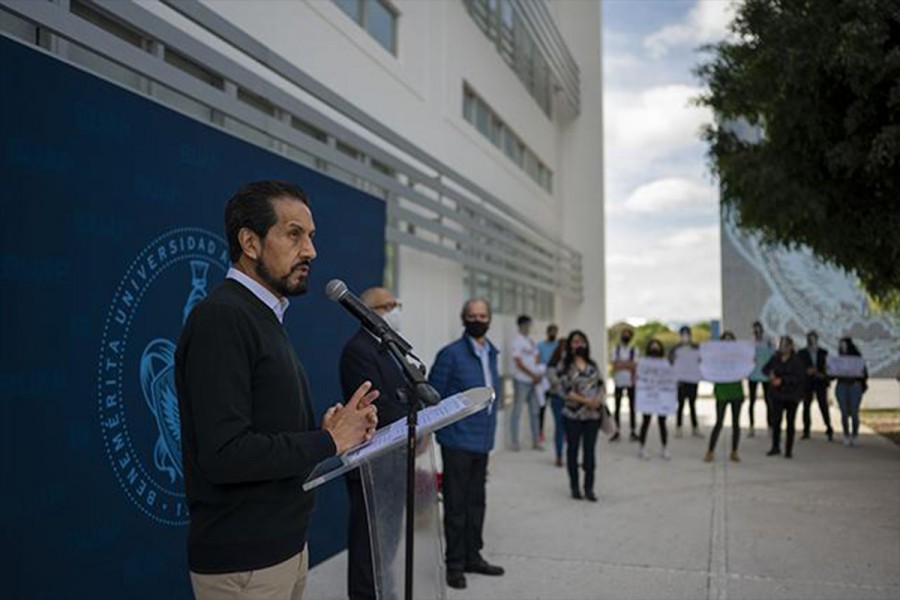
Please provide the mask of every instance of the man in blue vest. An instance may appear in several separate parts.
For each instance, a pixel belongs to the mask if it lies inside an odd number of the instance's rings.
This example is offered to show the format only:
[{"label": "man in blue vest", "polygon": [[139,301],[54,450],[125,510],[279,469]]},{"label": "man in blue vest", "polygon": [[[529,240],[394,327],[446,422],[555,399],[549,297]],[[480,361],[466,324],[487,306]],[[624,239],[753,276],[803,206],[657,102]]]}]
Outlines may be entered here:
[{"label": "man in blue vest", "polygon": [[[502,568],[488,563],[481,554],[483,546],[482,533],[486,508],[486,475],[489,452],[493,449],[496,426],[496,400],[485,409],[438,431],[437,439],[441,446],[443,465],[444,526],[446,538],[447,585],[458,590],[466,587],[465,572],[497,576],[505,573]],[[463,307],[461,315],[465,333],[460,339],[444,347],[438,354],[429,376],[430,383],[443,398],[476,387],[493,387],[499,400],[501,383],[497,365],[498,350],[486,337],[491,319],[491,308],[487,300],[477,298],[468,300]]]}]

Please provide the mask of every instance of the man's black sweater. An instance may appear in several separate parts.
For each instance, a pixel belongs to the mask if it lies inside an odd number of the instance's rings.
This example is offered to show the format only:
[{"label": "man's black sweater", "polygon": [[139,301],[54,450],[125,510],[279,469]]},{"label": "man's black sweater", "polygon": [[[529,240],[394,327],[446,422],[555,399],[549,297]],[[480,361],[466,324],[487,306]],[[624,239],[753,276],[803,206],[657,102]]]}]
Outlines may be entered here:
[{"label": "man's black sweater", "polygon": [[336,453],[330,433],[316,429],[307,379],[285,332],[273,311],[240,282],[227,280],[193,310],[183,330],[176,353],[176,383],[180,412],[186,493],[191,517],[188,544],[189,569],[198,573],[225,573],[258,569],[278,564],[302,550],[306,542],[308,525],[315,495],[301,491],[301,484],[317,463]]}]

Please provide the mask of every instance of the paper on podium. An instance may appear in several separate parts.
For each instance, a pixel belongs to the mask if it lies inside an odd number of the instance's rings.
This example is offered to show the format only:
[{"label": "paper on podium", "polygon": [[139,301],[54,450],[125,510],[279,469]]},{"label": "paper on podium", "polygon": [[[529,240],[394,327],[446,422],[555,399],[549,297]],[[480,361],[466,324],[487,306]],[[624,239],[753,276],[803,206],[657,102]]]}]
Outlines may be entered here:
[{"label": "paper on podium", "polygon": [[[377,431],[374,437],[367,443],[351,449],[339,456],[332,457],[318,464],[303,485],[303,490],[308,491],[317,487],[358,467],[391,450],[405,445],[407,433],[407,419],[401,419]],[[494,400],[494,389],[486,387],[481,387],[468,390],[444,399],[437,405],[423,409],[418,412],[417,438],[456,422],[483,409]]]}]

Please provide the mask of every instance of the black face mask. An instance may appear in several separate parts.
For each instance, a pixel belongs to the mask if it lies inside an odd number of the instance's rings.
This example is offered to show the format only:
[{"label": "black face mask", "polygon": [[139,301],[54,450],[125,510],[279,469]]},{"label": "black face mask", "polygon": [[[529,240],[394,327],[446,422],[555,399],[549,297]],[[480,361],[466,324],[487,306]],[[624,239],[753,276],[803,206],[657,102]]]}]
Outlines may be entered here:
[{"label": "black face mask", "polygon": [[578,347],[573,349],[573,354],[578,357],[585,358],[587,358],[588,354],[588,349],[585,347]]},{"label": "black face mask", "polygon": [[624,345],[628,345],[632,339],[631,336],[623,336],[621,337],[621,341]]},{"label": "black face mask", "polygon": [[489,322],[473,321],[466,320],[464,323],[466,333],[470,336],[477,339],[483,337],[489,329]]},{"label": "black face mask", "polygon": [[659,358],[664,356],[664,351],[656,347],[654,347],[648,351],[648,356],[651,357],[655,357]]}]

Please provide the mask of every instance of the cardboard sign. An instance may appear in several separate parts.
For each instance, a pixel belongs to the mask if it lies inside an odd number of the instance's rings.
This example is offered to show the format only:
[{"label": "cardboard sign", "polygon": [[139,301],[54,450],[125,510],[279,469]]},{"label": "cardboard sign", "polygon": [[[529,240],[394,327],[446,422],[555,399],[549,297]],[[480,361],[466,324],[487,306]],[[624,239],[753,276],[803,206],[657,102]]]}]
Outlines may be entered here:
[{"label": "cardboard sign", "polygon": [[696,383],[703,379],[700,370],[700,350],[686,346],[676,349],[675,356],[674,366],[676,374],[676,378],[678,382]]},{"label": "cardboard sign", "polygon": [[671,415],[675,414],[677,402],[677,381],[675,369],[665,358],[640,358],[637,363],[636,402],[636,409],[639,414]]},{"label": "cardboard sign", "polygon": [[748,377],[754,369],[755,363],[755,347],[752,341],[719,341],[704,342],[700,347],[700,369],[703,380],[715,383],[723,383],[740,381]]},{"label": "cardboard sign", "polygon": [[827,357],[826,368],[827,374],[832,377],[838,377],[859,378],[863,377],[865,368],[865,363],[862,357],[849,355],[833,355],[829,354]]}]

